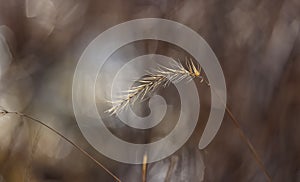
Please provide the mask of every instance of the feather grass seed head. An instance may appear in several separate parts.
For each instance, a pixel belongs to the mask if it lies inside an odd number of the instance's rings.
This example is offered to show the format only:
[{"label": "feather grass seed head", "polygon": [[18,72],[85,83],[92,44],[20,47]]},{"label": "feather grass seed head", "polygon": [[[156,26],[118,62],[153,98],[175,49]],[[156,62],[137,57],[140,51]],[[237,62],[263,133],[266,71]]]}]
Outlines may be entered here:
[{"label": "feather grass seed head", "polygon": [[124,95],[118,100],[109,103],[114,105],[109,109],[106,112],[112,115],[122,111],[128,106],[135,103],[137,101],[143,101],[151,96],[155,92],[159,89],[167,87],[171,83],[177,83],[183,80],[189,81],[196,77],[201,78],[201,82],[203,81],[202,70],[199,64],[195,64],[192,59],[186,59],[186,67],[182,65],[180,61],[176,61],[174,60],[172,64],[168,67],[160,65],[155,69],[147,72],[148,74],[136,81],[137,85],[133,87],[126,91]]}]

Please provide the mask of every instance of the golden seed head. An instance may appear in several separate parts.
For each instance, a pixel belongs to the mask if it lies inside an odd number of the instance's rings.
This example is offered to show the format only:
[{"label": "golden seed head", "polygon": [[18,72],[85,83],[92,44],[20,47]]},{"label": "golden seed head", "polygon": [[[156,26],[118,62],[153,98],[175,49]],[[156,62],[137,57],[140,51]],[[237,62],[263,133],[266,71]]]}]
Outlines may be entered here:
[{"label": "golden seed head", "polygon": [[140,85],[134,87],[127,91],[127,95],[125,95],[121,101],[107,111],[112,114],[114,114],[126,108],[127,104],[132,104],[138,100],[143,100],[154,92],[159,88],[168,86],[172,82],[178,82],[184,79],[188,79],[197,77],[201,77],[201,69],[200,65],[195,65],[191,59],[187,59],[186,62],[187,69],[181,63],[174,60],[174,64],[169,67],[161,66],[155,71],[151,72],[143,78],[137,81]]},{"label": "golden seed head", "polygon": [[200,72],[197,70],[195,70],[194,73],[196,77],[200,76]]}]

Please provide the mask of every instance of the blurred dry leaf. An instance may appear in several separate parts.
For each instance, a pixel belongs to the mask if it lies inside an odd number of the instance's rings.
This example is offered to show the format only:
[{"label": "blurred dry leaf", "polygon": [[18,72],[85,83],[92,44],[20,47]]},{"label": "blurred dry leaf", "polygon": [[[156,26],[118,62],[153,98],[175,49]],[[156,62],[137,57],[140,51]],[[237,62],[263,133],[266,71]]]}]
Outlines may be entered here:
[{"label": "blurred dry leaf", "polygon": [[0,139],[1,137],[0,144],[0,160],[1,162],[3,166],[6,163],[2,163],[4,161],[10,160],[8,157],[21,151],[25,148],[26,148],[27,140],[29,136],[29,130],[28,126],[25,121],[24,123],[22,120],[18,115],[7,114],[0,117],[0,129],[1,127],[0,134]]},{"label": "blurred dry leaf", "polygon": [[37,143],[36,157],[39,157],[46,156],[54,161],[67,157],[73,149],[73,146],[68,143],[60,137],[48,129],[43,127],[43,128],[40,129],[39,137]]},{"label": "blurred dry leaf", "polygon": [[56,9],[52,1],[50,0],[26,0],[26,14],[27,18],[31,18],[33,22],[33,24],[32,26],[39,28],[41,28],[44,33],[42,34],[50,35],[53,30],[55,26],[57,13]]},{"label": "blurred dry leaf", "polygon": [[0,28],[0,78],[5,74],[7,70],[8,70],[13,58],[9,45],[9,40],[11,40],[13,36],[13,32],[6,26],[5,25],[1,25]]},{"label": "blurred dry leaf", "polygon": [[28,106],[28,105],[31,101],[33,94],[32,89],[33,91],[32,83],[32,79],[29,77],[24,77],[23,79],[15,80],[12,83],[12,80],[7,80],[6,82],[2,82],[0,86],[0,105],[6,109],[14,111],[21,111]]}]

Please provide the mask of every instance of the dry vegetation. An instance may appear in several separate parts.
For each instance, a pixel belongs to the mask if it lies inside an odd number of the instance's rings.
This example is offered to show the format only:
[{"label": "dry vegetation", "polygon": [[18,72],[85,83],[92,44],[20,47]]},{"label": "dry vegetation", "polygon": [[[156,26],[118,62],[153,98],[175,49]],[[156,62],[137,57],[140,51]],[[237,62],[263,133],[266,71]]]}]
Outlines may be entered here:
[{"label": "dry vegetation", "polygon": [[[251,0],[231,1],[177,0],[136,0],[132,1],[114,0],[109,1],[91,0],[14,0],[10,1],[0,0],[0,103],[3,111],[0,118],[0,182],[39,181],[72,181],[76,182],[93,181],[115,181],[114,175],[124,181],[199,181],[266,181],[266,175],[261,168],[266,168],[273,181],[300,181],[300,125],[299,120],[300,94],[300,3],[296,0],[265,0],[259,1]],[[83,50],[95,36],[110,27],[124,21],[144,17],[159,17],[178,21],[192,28],[205,38],[216,54],[223,69],[227,83],[228,99],[227,104],[234,116],[226,115],[218,135],[204,151],[200,151],[197,147],[209,110],[209,89],[200,84],[201,79],[195,78],[201,98],[201,112],[198,125],[195,132],[184,147],[167,159],[146,165],[127,165],[106,158],[93,149],[84,139],[78,128],[72,109],[71,94],[72,78],[76,64]],[[117,54],[113,55],[110,61],[113,66],[121,64],[137,54],[157,53],[179,58],[186,56],[170,45],[157,41],[147,41],[127,46]],[[165,123],[159,129],[149,132],[123,132],[126,128],[112,117],[109,119],[109,127],[118,135],[125,136],[130,140],[137,140],[137,134],[142,134],[144,142],[167,132],[171,124]],[[171,85],[161,90],[161,94],[169,101],[177,95]],[[115,73],[108,64],[107,78]],[[167,70],[162,69],[160,74],[166,74]],[[150,77],[144,77],[144,82],[148,82]],[[251,142],[255,149],[255,153],[251,148]],[[231,121],[237,118],[239,123]],[[106,106],[106,102],[98,102]],[[163,86],[166,80],[162,79]],[[46,127],[54,128],[54,131]]]}]

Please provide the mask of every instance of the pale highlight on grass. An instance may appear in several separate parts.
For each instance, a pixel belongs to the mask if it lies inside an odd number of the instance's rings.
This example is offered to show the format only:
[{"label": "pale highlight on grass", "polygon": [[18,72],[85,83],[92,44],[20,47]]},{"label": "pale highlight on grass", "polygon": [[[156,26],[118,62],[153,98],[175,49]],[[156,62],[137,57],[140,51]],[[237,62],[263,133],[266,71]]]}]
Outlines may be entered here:
[{"label": "pale highlight on grass", "polygon": [[147,168],[148,158],[147,154],[144,154],[143,158],[142,171],[142,182],[146,182],[147,180]]}]

